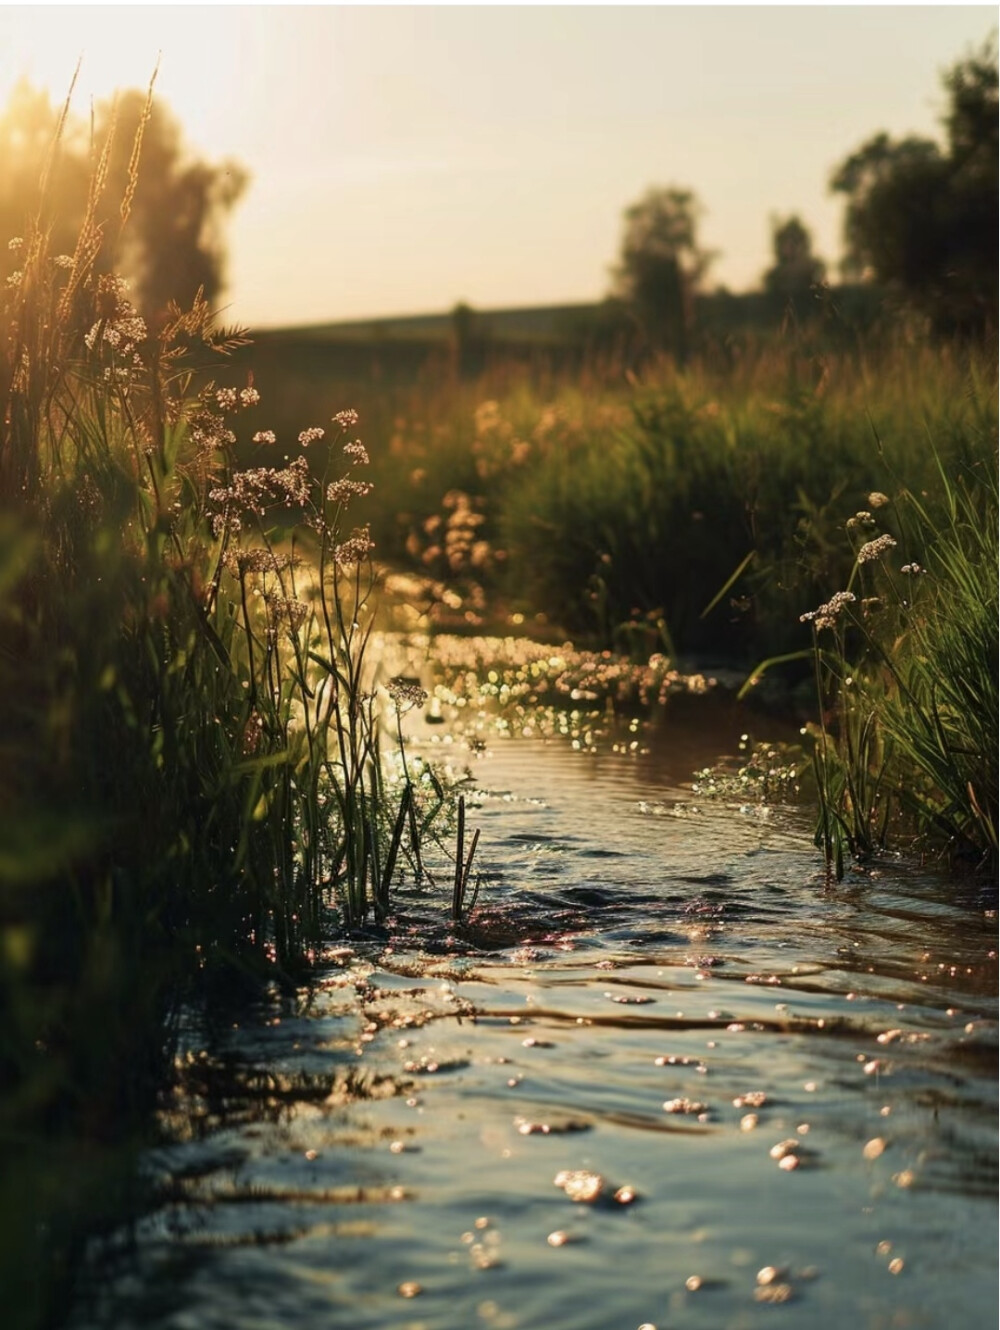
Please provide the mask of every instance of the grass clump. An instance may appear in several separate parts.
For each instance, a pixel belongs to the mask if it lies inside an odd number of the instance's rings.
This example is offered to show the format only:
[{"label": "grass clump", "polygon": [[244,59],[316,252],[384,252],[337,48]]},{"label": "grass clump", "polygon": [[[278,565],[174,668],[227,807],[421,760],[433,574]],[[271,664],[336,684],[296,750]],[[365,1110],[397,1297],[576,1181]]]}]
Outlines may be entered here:
[{"label": "grass clump", "polygon": [[994,872],[997,864],[998,605],[997,486],[995,468],[979,464],[949,474],[942,465],[937,489],[930,499],[903,486],[891,497],[876,491],[848,524],[854,560],[845,588],[802,618],[812,624],[818,688],[831,711],[815,730],[815,764],[821,804],[817,840],[830,867],[841,876],[846,853],[865,858],[904,834],[924,848],[948,852],[952,859]]},{"label": "grass clump", "polygon": [[[108,145],[94,168],[90,204],[73,254],[50,254],[44,184],[36,219],[6,247],[0,355],[0,943],[0,1203],[5,1233],[0,1274],[15,1325],[42,1325],[57,1312],[85,1240],[119,1215],[134,1186],[128,1157],[167,1069],[180,1006],[207,970],[239,983],[289,977],[313,960],[334,923],[352,926],[389,911],[389,887],[413,844],[415,793],[382,773],[376,664],[368,658],[376,585],[369,532],[351,514],[370,487],[353,411],[337,415],[326,442],[319,427],[301,431],[295,456],[269,464],[275,436],[257,420],[261,398],[250,377],[237,388],[206,382],[244,338],[218,328],[204,299],[146,323],[116,274],[96,268]],[[236,463],[238,436],[257,456],[250,467]],[[137,170],[144,118],[131,151]],[[134,183],[119,209],[124,223]]]}]

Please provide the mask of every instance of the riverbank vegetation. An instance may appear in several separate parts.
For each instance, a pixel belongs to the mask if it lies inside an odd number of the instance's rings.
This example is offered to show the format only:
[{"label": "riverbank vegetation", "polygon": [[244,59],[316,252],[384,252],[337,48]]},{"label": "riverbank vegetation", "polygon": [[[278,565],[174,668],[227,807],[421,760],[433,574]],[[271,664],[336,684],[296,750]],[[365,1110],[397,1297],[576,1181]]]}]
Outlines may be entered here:
[{"label": "riverbank vegetation", "polygon": [[[404,863],[422,875],[420,843],[434,811],[404,765],[400,776],[380,759],[382,709],[401,745],[404,713],[422,699],[412,682],[380,681],[368,654],[376,576],[367,529],[352,511],[368,492],[367,456],[350,409],[300,431],[298,456],[274,461],[274,435],[253,424],[260,396],[251,379],[217,387],[213,376],[243,337],[217,327],[204,299],[146,321],[115,274],[98,266],[113,125],[92,177],[90,202],[70,253],[52,251],[48,193],[27,230],[6,246],[0,474],[0,691],[4,697],[0,813],[0,1130],[3,1287],[22,1324],[44,1323],[56,1313],[82,1241],[119,1213],[133,1174],[121,1158],[145,1121],[170,1061],[180,1004],[199,983],[222,978],[227,986],[293,982],[336,929],[384,916]],[[140,116],[118,218],[128,222],[145,120]],[[472,865],[470,852],[455,879],[453,916],[460,923]],[[237,467],[233,449],[240,434],[257,453],[256,465]],[[274,542],[275,515],[295,512],[297,530]]]},{"label": "riverbank vegetation", "polygon": [[[126,135],[112,114],[98,139],[86,202],[75,234],[60,253],[50,151],[37,215],[5,248],[0,390],[0,1005],[1,1281],[24,1326],[54,1320],[86,1238],[120,1216],[135,1184],[129,1157],[169,1067],[182,1004],[208,981],[255,990],[306,973],[335,931],[386,921],[401,873],[426,881],[423,850],[447,801],[436,774],[405,759],[405,714],[425,701],[420,679],[380,677],[372,645],[380,567],[418,574],[423,628],[533,628],[636,662],[647,696],[666,699],[679,658],[742,668],[749,687],[785,672],[786,697],[809,698],[820,843],[830,872],[894,844],[949,855],[957,867],[996,869],[997,608],[996,357],[988,334],[945,340],[906,323],[872,341],[857,340],[824,295],[824,317],[694,345],[596,351],[567,370],[538,357],[496,361],[474,376],[456,358],[398,384],[374,375],[348,389],[318,360],[293,382],[216,321],[206,300],[140,309],[109,263],[110,242],[140,203],[138,161],[153,115],[148,97]],[[475,834],[461,805],[441,908],[457,926],[474,895]]]}]

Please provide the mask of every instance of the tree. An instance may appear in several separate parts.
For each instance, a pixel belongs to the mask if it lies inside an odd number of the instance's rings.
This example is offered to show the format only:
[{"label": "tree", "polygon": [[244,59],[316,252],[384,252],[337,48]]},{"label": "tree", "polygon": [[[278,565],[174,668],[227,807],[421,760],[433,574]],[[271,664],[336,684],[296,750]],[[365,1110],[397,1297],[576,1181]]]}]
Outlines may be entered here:
[{"label": "tree", "polygon": [[776,218],[772,220],[772,241],[775,264],[764,274],[764,289],[778,311],[782,313],[790,309],[800,320],[807,317],[815,301],[814,288],[824,280],[825,264],[812,253],[812,237],[797,215],[782,221]]},{"label": "tree", "polygon": [[897,142],[880,132],[837,167],[830,185],[848,198],[845,229],[849,263],[855,271],[867,271],[901,302],[924,314],[938,333],[980,333],[997,324],[998,141],[998,77],[996,40],[949,69],[942,80],[950,101],[943,117],[946,145],[913,135]]},{"label": "tree", "polygon": [[617,292],[631,308],[651,346],[670,351],[682,361],[688,353],[694,320],[694,296],[715,256],[697,244],[697,226],[702,210],[693,192],[675,187],[649,189],[644,197],[625,211],[620,263],[615,272]]},{"label": "tree", "polygon": [[[147,94],[132,90],[97,108],[92,127],[71,116],[63,127],[45,199],[45,223],[51,232],[50,251],[72,253],[86,210],[90,183],[108,140],[107,175],[96,209],[101,246],[96,265],[98,272],[115,268],[131,280],[133,301],[147,317],[155,317],[172,300],[188,306],[200,288],[210,302],[218,295],[224,281],[224,221],[248,183],[244,170],[229,161],[215,166],[187,155],[179,124],[167,108],[154,102],[147,107]],[[52,107],[47,94],[20,82],[0,120],[0,234],[24,236],[40,204],[39,183],[59,125],[60,113]],[[137,179],[131,196],[128,223],[122,228],[121,203],[128,193],[134,147],[142,127]]]}]

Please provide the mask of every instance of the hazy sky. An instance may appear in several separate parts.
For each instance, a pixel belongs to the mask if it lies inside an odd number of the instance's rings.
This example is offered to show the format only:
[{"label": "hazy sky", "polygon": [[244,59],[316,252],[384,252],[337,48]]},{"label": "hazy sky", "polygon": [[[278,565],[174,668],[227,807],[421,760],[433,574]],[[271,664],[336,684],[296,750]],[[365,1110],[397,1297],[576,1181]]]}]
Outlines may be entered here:
[{"label": "hazy sky", "polygon": [[692,188],[705,206],[701,243],[721,252],[710,278],[737,291],[755,285],[770,259],[770,215],[797,212],[813,231],[817,250],[827,261],[839,258],[842,203],[826,190],[832,167],[875,131],[934,133],[942,99],[938,74],[996,27],[997,6],[567,6],[551,7],[226,6],[118,7],[0,6],[0,101],[21,74],[63,96],[79,54],[84,60],[73,104],[82,113],[117,86],[144,86],[161,51],[158,94],[182,119],[191,147],[212,160],[234,156],[249,169],[253,182],[230,225],[229,317],[257,326],[443,310],[462,299],[479,308],[584,301],[605,295],[619,243],[622,211],[652,184],[677,184]]}]

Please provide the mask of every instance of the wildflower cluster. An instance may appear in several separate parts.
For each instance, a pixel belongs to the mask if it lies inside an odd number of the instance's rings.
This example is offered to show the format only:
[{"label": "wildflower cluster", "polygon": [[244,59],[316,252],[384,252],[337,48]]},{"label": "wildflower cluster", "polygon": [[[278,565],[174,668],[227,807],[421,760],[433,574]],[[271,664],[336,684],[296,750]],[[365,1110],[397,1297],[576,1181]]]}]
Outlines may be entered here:
[{"label": "wildflower cluster", "polygon": [[333,550],[334,561],[339,565],[344,566],[356,565],[364,561],[375,547],[370,535],[370,528],[367,526],[355,529],[345,541],[335,546]]},{"label": "wildflower cluster", "polygon": [[485,520],[485,516],[474,508],[472,497],[461,491],[453,490],[443,495],[442,506],[448,515],[444,518],[439,514],[432,515],[423,524],[425,532],[433,541],[422,553],[423,563],[430,565],[443,558],[452,574],[459,572],[468,566],[479,568],[488,563],[491,552],[488,541],[476,539],[476,532]]},{"label": "wildflower cluster", "polygon": [[264,596],[269,618],[269,629],[272,639],[276,638],[279,628],[283,628],[293,637],[297,634],[308,618],[311,611],[308,604],[294,597],[290,597],[277,590],[268,590]]},{"label": "wildflower cluster", "polygon": [[482,403],[477,407],[474,416],[475,437],[472,446],[472,452],[476,459],[476,471],[481,478],[486,479],[509,468],[524,465],[531,453],[532,447],[530,442],[518,436],[512,423],[504,418],[496,401],[490,400]]},{"label": "wildflower cluster", "polygon": [[235,575],[240,576],[250,573],[259,574],[278,573],[298,564],[299,560],[288,554],[277,553],[266,547],[253,547],[227,551],[223,561],[226,569]]},{"label": "wildflower cluster", "polygon": [[97,307],[100,316],[85,335],[84,340],[88,350],[94,351],[96,347],[103,345],[123,356],[131,356],[139,343],[144,342],[148,335],[147,325],[127,297],[128,284],[124,279],[113,274],[106,274],[99,277],[97,289]]},{"label": "wildflower cluster", "polygon": [[421,706],[427,701],[428,693],[414,681],[401,677],[396,677],[387,684],[386,688],[398,712],[402,714],[415,707]]},{"label": "wildflower cluster", "polygon": [[215,488],[209,492],[209,500],[221,509],[213,517],[213,531],[217,537],[226,532],[236,535],[241,529],[241,515],[252,514],[257,517],[263,517],[270,506],[279,505],[290,507],[307,505],[310,498],[310,478],[307,459],[299,457],[283,469],[260,467],[232,473],[229,485]]},{"label": "wildflower cluster", "polygon": [[840,615],[849,604],[855,602],[856,598],[853,593],[846,591],[839,591],[832,596],[830,600],[815,610],[804,613],[800,617],[800,622],[811,622],[817,631],[834,628]]},{"label": "wildflower cluster", "polygon": [[888,534],[884,534],[865,544],[859,549],[856,557],[857,563],[861,564],[877,560],[885,553],[896,546],[897,542],[893,537]]},{"label": "wildflower cluster", "polygon": [[326,493],[327,502],[341,506],[345,505],[354,497],[363,497],[370,493],[373,487],[371,482],[361,481],[353,481],[346,476],[329,484]]}]

